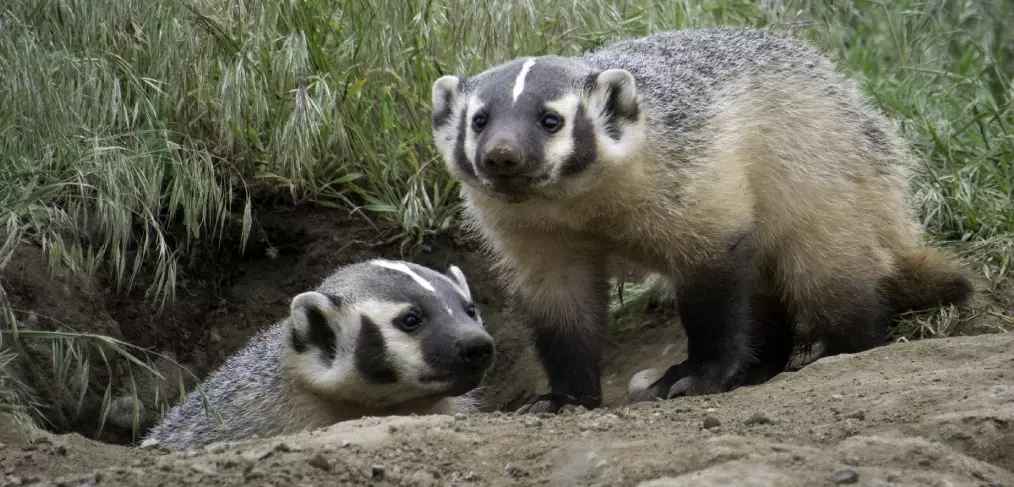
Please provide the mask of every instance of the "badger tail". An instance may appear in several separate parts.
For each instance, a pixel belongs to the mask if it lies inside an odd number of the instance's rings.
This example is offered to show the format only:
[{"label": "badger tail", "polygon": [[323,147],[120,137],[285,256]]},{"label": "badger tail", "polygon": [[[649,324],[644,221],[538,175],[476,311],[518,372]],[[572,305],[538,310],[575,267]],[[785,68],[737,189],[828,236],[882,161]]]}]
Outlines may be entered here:
[{"label": "badger tail", "polygon": [[952,255],[936,250],[918,250],[899,255],[895,274],[886,281],[887,296],[895,312],[915,311],[950,305],[960,306],[966,304],[974,293],[973,283],[969,275]]}]

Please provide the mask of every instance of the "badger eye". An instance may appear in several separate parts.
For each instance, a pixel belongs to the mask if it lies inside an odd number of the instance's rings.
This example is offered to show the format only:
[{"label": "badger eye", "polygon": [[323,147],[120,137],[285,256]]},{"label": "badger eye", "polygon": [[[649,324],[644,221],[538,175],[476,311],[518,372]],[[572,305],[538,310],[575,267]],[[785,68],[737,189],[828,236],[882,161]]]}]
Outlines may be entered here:
[{"label": "badger eye", "polygon": [[407,332],[411,332],[417,329],[421,326],[423,321],[421,316],[415,312],[410,312],[394,320],[394,324],[403,331]]},{"label": "badger eye", "polygon": [[466,308],[466,314],[471,318],[475,319],[477,315],[477,311],[475,305],[473,304],[469,304]]},{"label": "badger eye", "polygon": [[551,113],[547,113],[542,115],[539,122],[542,127],[552,133],[556,132],[561,127],[563,123],[562,119],[558,116]]},{"label": "badger eye", "polygon": [[475,132],[480,132],[484,129],[488,122],[487,118],[483,113],[478,113],[473,116],[472,121],[472,127]]}]

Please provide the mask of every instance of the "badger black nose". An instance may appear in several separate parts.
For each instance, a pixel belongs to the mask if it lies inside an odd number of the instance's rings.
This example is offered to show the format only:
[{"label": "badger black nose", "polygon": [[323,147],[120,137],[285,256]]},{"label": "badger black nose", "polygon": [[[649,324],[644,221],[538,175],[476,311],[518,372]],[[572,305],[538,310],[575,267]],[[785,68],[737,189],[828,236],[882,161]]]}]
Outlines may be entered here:
[{"label": "badger black nose", "polygon": [[492,342],[489,338],[482,336],[473,336],[460,339],[455,343],[460,360],[464,363],[472,366],[481,367],[487,365],[492,358],[494,350],[494,346]]},{"label": "badger black nose", "polygon": [[482,164],[487,172],[497,175],[510,175],[516,172],[522,165],[523,161],[523,157],[520,150],[512,145],[504,144],[497,144],[486,151],[483,155],[482,160]]}]

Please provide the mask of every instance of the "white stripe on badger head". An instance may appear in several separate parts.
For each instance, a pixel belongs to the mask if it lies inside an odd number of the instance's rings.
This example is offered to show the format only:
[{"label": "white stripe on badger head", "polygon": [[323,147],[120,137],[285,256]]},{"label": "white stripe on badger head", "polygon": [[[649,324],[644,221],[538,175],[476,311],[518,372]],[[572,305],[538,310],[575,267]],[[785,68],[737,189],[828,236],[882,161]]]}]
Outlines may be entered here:
[{"label": "white stripe on badger head", "polygon": [[405,264],[386,261],[384,260],[375,260],[370,263],[378,266],[398,271],[410,276],[415,282],[428,291],[435,293],[435,289],[430,282],[425,279],[413,271],[407,266]]},{"label": "white stripe on badger head", "polygon": [[471,300],[472,299],[470,291],[467,287],[467,281],[462,271],[456,266],[451,265],[449,271],[454,277],[453,279],[447,275],[441,274],[441,277],[447,280],[460,295],[467,300]]},{"label": "white stripe on badger head", "polygon": [[513,102],[515,103],[523,92],[525,88],[525,80],[531,67],[535,64],[536,60],[533,58],[529,58],[523,65],[515,81],[513,89]]}]

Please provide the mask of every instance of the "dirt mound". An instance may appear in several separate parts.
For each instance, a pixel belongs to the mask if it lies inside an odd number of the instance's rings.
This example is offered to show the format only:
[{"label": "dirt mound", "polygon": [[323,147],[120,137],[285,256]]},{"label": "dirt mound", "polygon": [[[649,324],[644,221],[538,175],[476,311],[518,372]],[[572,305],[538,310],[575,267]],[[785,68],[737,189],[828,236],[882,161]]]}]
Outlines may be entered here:
[{"label": "dirt mound", "polygon": [[540,416],[482,413],[473,415],[367,418],[297,435],[210,446],[196,451],[167,453],[94,443],[77,435],[44,437],[42,444],[4,447],[0,457],[9,485],[33,483],[41,485],[91,483],[122,485],[350,485],[633,485],[656,486],[703,485],[927,485],[1014,486],[1014,334],[997,334],[893,344],[860,354],[818,361],[795,372],[786,372],[766,384],[717,395]]}]

